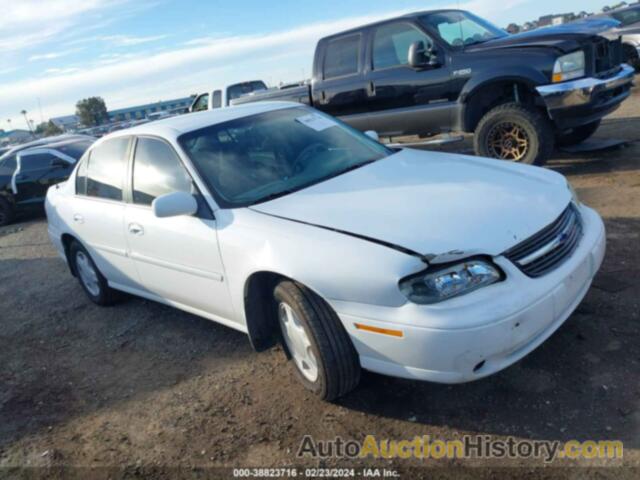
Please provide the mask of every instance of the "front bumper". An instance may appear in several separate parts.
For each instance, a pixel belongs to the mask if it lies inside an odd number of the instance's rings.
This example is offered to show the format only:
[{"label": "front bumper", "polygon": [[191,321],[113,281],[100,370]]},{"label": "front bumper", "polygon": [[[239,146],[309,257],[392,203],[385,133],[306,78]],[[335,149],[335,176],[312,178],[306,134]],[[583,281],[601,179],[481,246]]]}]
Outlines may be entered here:
[{"label": "front bumper", "polygon": [[[493,259],[506,272],[506,280],[465,295],[434,305],[424,306],[408,303],[398,308],[374,306],[331,301],[349,334],[359,354],[362,367],[368,370],[392,376],[446,383],[462,383],[485,377],[505,368],[522,358],[541,344],[561,326],[582,300],[603,260],[606,240],[603,222],[593,210],[582,206],[583,236],[572,256],[550,274],[534,279],[526,276],[504,256]],[[364,324],[382,329],[400,330],[404,334],[401,338],[357,329],[354,324]]]},{"label": "front bumper", "polygon": [[607,78],[596,78],[592,77],[554,84],[540,86],[536,88],[543,100],[551,117],[561,129],[573,128],[593,122],[605,116],[614,110],[629,96],[635,71],[631,66],[623,64],[619,72]]}]

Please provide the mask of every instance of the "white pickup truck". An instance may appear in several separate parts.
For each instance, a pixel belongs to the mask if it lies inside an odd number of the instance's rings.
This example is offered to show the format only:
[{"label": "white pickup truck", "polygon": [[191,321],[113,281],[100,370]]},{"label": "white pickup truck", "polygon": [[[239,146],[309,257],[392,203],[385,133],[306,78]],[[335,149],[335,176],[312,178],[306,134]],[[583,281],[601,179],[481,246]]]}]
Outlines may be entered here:
[{"label": "white pickup truck", "polygon": [[231,84],[221,89],[217,89],[197,95],[189,108],[189,112],[194,112],[206,110],[211,110],[219,108],[225,108],[229,106],[232,100],[258,91],[267,90],[267,85],[261,80],[253,80],[249,81]]}]

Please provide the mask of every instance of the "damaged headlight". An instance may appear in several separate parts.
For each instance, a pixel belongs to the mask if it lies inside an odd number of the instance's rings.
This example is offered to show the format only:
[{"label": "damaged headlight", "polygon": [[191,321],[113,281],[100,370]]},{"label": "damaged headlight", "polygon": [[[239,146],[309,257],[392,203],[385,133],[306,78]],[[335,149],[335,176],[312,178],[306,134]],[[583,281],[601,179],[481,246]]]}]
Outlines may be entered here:
[{"label": "damaged headlight", "polygon": [[399,286],[402,293],[411,301],[418,304],[433,304],[457,296],[469,293],[480,288],[490,285],[501,280],[503,275],[499,268],[487,261],[474,259],[436,269],[433,267],[422,273],[413,275],[400,281]]},{"label": "damaged headlight", "polygon": [[552,81],[556,83],[583,77],[585,76],[585,55],[583,51],[578,51],[559,57],[555,62],[553,70]]}]

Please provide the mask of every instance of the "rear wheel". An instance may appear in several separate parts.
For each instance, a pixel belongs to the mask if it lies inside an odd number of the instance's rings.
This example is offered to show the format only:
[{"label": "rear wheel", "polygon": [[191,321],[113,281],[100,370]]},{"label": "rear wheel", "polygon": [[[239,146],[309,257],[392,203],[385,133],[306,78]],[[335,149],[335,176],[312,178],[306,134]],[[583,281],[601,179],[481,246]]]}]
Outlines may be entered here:
[{"label": "rear wheel", "polygon": [[306,388],[322,399],[330,401],[344,395],[356,387],[360,378],[360,367],[357,353],[339,318],[326,302],[304,286],[292,281],[285,280],[279,283],[274,290],[275,305],[285,348],[291,359],[299,379]]},{"label": "rear wheel", "polygon": [[99,271],[87,250],[79,243],[74,241],[71,245],[69,250],[69,254],[79,281],[83,289],[91,301],[101,306],[106,306],[111,305],[117,301],[119,297],[119,293],[108,286],[107,280]]},{"label": "rear wheel", "polygon": [[578,144],[584,141],[593,135],[600,126],[601,120],[597,120],[597,121],[575,128],[568,132],[557,136],[556,141],[557,145],[562,146],[570,146]]},{"label": "rear wheel", "polygon": [[13,209],[10,203],[5,199],[0,197],[0,226],[4,226],[9,224],[13,221],[14,215]]},{"label": "rear wheel", "polygon": [[531,107],[516,103],[507,103],[496,107],[489,111],[480,121],[475,131],[474,144],[476,155],[530,164],[542,165],[551,154],[554,146],[553,128],[549,120],[539,111]]}]

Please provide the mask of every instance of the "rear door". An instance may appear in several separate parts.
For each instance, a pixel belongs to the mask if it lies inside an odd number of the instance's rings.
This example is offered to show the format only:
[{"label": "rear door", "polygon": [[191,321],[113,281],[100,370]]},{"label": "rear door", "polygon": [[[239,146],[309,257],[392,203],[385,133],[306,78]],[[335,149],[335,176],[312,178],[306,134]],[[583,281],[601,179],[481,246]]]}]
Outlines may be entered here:
[{"label": "rear door", "polygon": [[409,65],[408,55],[410,46],[415,42],[422,42],[425,48],[435,47],[434,41],[420,26],[408,20],[402,20],[380,25],[371,31],[368,43],[368,58],[366,69],[368,107],[372,111],[370,128],[382,134],[391,135],[395,134],[436,133],[448,129],[451,123],[451,110],[455,104],[450,97],[449,69],[442,51],[438,54],[438,61],[436,65],[414,68]]},{"label": "rear door", "polygon": [[137,272],[128,254],[124,226],[125,205],[123,196],[131,137],[118,137],[104,141],[94,148],[83,159],[75,176],[75,197],[72,203],[71,221],[74,232],[88,250],[102,274],[117,288],[139,288]]},{"label": "rear door", "polygon": [[[143,136],[137,139],[132,168],[131,197],[126,209],[126,233],[131,257],[135,263],[144,291],[168,301],[226,319],[233,318],[232,308],[217,240],[216,222],[208,206],[198,192],[190,176],[184,167],[178,155],[170,144],[161,139]],[[180,216],[165,218],[156,218],[151,207],[153,200],[159,196],[178,191],[194,194],[199,202],[199,211],[193,216]]]},{"label": "rear door", "polygon": [[348,117],[348,122],[357,129],[367,130],[367,100],[366,85],[362,72],[364,61],[364,35],[361,31],[327,39],[319,44],[318,59],[320,72],[322,78],[313,85],[314,106],[331,115],[342,117]]}]

